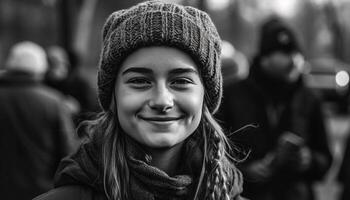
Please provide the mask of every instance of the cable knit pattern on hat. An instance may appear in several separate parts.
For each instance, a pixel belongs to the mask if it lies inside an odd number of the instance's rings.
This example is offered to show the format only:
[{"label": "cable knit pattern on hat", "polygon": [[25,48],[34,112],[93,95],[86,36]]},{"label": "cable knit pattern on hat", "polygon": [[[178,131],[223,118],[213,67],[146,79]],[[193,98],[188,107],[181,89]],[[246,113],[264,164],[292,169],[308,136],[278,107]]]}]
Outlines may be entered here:
[{"label": "cable knit pattern on hat", "polygon": [[205,97],[210,112],[215,113],[219,106],[222,94],[222,78],[220,64],[221,40],[215,27],[209,16],[204,12],[192,7],[155,1],[148,1],[139,4],[128,9],[117,11],[111,14],[106,21],[103,28],[103,43],[99,66],[98,77],[98,93],[100,105],[104,110],[108,110],[110,105],[116,77],[121,64],[126,57],[138,48],[150,46],[166,46],[175,47],[188,53],[197,64],[201,76],[208,95]]}]

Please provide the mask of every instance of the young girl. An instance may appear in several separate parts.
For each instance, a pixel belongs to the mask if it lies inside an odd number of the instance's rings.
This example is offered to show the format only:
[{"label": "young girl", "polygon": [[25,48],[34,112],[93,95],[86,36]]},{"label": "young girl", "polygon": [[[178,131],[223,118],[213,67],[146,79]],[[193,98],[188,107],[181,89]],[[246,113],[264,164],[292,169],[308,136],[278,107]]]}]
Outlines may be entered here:
[{"label": "young girl", "polygon": [[155,1],[148,1],[127,9],[112,13],[105,23],[103,30],[103,44],[98,75],[98,86],[100,106],[104,109],[95,120],[85,122],[79,128],[90,135],[89,141],[83,144],[75,154],[62,160],[57,173],[55,189],[40,196],[35,200],[108,199],[118,200],[197,199],[224,200],[241,199],[242,185],[242,176],[233,163],[235,159],[229,156],[230,151],[226,136],[212,116],[218,109],[222,92],[222,80],[219,61],[221,40],[213,23],[207,14],[194,8]]}]

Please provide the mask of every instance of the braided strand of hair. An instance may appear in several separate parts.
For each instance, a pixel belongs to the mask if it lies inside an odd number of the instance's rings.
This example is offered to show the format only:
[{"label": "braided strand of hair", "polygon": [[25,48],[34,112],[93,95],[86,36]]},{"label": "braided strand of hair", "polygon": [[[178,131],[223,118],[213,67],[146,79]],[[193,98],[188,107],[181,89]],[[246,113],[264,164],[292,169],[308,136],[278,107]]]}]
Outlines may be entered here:
[{"label": "braided strand of hair", "polygon": [[203,124],[205,128],[205,132],[207,141],[206,149],[207,148],[205,173],[206,177],[205,186],[206,186],[204,199],[209,200],[228,200],[239,196],[243,189],[242,188],[243,180],[241,172],[234,166],[234,161],[238,161],[230,156],[230,154],[232,151],[230,144],[220,125],[216,121],[206,107],[204,107],[204,119]]},{"label": "braided strand of hair", "polygon": [[226,173],[222,162],[225,156],[224,144],[223,143],[220,138],[220,137],[216,131],[212,131],[212,133],[210,139],[210,145],[211,143],[210,152],[210,156],[209,160],[211,160],[212,161],[211,166],[212,172],[209,177],[208,179],[209,199],[214,200],[220,199],[224,200],[229,199],[229,193],[227,187],[227,175]]}]

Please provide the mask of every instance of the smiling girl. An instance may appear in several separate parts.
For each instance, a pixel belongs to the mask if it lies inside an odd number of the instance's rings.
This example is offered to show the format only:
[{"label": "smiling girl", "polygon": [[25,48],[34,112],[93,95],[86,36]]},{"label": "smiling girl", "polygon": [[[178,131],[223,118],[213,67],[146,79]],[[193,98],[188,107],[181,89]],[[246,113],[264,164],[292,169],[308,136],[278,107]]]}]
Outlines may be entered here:
[{"label": "smiling girl", "polygon": [[94,120],[84,122],[79,128],[90,136],[75,154],[62,160],[56,175],[56,188],[40,196],[36,200],[105,199],[121,200],[196,199],[220,200],[241,199],[242,185],[242,175],[234,166],[234,159],[228,155],[230,151],[226,136],[212,116],[217,110],[220,103],[222,91],[222,80],[219,59],[221,48],[221,41],[214,25],[207,14],[194,8],[155,1],[148,1],[127,9],[112,13],[105,23],[103,30],[103,45],[98,74],[99,102],[104,111]]}]

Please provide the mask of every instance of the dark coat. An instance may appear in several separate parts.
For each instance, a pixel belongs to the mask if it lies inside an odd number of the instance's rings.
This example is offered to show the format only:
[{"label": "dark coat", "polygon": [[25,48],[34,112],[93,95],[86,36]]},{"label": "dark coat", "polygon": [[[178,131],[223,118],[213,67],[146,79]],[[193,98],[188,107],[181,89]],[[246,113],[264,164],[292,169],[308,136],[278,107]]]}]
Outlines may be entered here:
[{"label": "dark coat", "polygon": [[61,158],[65,156],[72,151],[78,144],[74,137],[73,125],[70,116],[62,105],[62,100],[59,94],[52,90],[43,86],[29,75],[15,72],[17,73],[7,73],[1,76],[0,82],[0,153],[2,160],[0,167],[0,187],[1,199],[31,199],[37,195],[49,190],[53,187],[53,177],[56,169]]},{"label": "dark coat", "polygon": [[[224,88],[223,104],[217,117],[221,120],[224,126],[231,133],[248,124],[257,125],[258,127],[236,132],[230,137],[235,144],[242,150],[251,151],[246,160],[239,166],[241,169],[245,178],[244,183],[244,196],[253,200],[264,200],[305,199],[309,200],[314,198],[311,186],[314,181],[321,180],[331,165],[331,154],[327,142],[328,142],[320,100],[308,89],[303,86],[301,78],[296,84],[285,86],[274,83],[267,83],[260,75],[253,72],[247,79]],[[263,158],[269,153],[275,151],[280,135],[287,131],[292,132],[298,135],[304,139],[306,146],[310,148],[312,155],[312,159],[310,168],[302,172],[296,172],[289,168],[274,171],[269,180],[261,182],[255,180],[251,180],[249,174],[246,170],[252,162],[257,161]],[[269,110],[274,106],[276,111],[273,116]]]},{"label": "dark coat", "polygon": [[59,81],[55,81],[48,79],[44,82],[49,86],[59,91],[70,98],[73,98],[79,104],[78,113],[74,113],[73,118],[74,122],[77,127],[81,121],[91,118],[92,113],[100,111],[97,98],[97,90],[92,86],[92,82],[90,81],[88,76],[86,72],[78,68],[71,71],[68,77],[63,80]]},{"label": "dark coat", "polygon": [[56,188],[46,193],[41,195],[34,199],[35,200],[107,200],[106,196],[102,193],[97,191],[92,188],[82,185],[66,185],[68,186],[64,186]]},{"label": "dark coat", "polygon": [[34,200],[107,200],[104,190],[102,180],[104,179],[100,175],[102,172],[100,156],[99,152],[100,148],[96,143],[92,142],[88,142],[81,145],[75,153],[62,159],[56,172],[55,177],[54,189],[35,198]]},{"label": "dark coat", "polygon": [[348,137],[345,143],[345,149],[342,162],[337,176],[337,180],[341,183],[343,187],[342,190],[339,200],[346,200],[350,199],[350,137]]},{"label": "dark coat", "polygon": [[[134,200],[173,200],[192,199],[197,185],[197,179],[194,177],[199,177],[202,160],[200,159],[202,155],[196,144],[191,141],[187,142],[184,151],[189,152],[183,154],[187,156],[180,162],[184,163],[179,168],[176,176],[169,176],[161,170],[155,167],[151,166],[147,156],[144,151],[132,140],[128,140],[126,154],[128,166],[130,173],[129,180],[130,198]],[[34,200],[103,200],[107,199],[104,191],[103,182],[103,174],[100,147],[97,143],[91,141],[82,145],[76,153],[62,160],[56,174],[55,181],[55,189],[52,190],[35,198]],[[232,199],[239,200],[244,200],[240,195],[242,189],[241,176],[235,179],[235,183],[231,184],[232,194]]]}]

